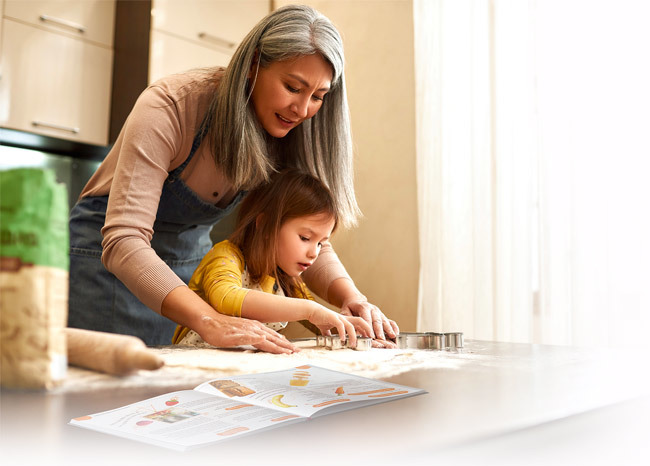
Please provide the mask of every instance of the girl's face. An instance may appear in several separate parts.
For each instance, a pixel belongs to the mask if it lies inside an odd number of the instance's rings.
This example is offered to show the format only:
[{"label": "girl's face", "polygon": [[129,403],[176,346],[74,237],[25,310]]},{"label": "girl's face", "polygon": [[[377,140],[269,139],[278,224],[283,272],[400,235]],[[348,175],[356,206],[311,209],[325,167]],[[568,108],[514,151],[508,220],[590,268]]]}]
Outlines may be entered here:
[{"label": "girl's face", "polygon": [[332,77],[332,68],[320,54],[314,54],[273,62],[266,67],[252,67],[249,76],[252,82],[257,70],[257,76],[251,97],[256,116],[263,127],[271,136],[278,138],[286,136],[289,131],[297,126],[305,120],[313,117],[322,105],[324,96],[330,89]]},{"label": "girl's face", "polygon": [[320,251],[322,242],[328,240],[335,225],[334,217],[327,213],[321,213],[287,220],[281,227],[276,240],[277,264],[286,274],[292,277],[297,277],[315,261]]}]

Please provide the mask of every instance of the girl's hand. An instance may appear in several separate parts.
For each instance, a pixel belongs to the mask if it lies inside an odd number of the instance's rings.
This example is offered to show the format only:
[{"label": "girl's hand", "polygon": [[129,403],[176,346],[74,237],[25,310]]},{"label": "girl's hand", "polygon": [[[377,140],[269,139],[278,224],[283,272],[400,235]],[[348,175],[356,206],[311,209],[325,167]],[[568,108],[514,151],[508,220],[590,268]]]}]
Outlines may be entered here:
[{"label": "girl's hand", "polygon": [[218,314],[209,316],[201,316],[201,328],[196,331],[208,344],[218,347],[229,347],[243,345],[251,345],[260,350],[272,353],[282,353],[289,354],[300,350],[283,336],[258,321],[242,318]]},{"label": "girl's hand", "polygon": [[[372,329],[368,323],[363,319],[359,317],[345,316],[338,314],[338,315],[352,324],[356,331],[356,334],[364,337],[373,338]],[[330,326],[319,326],[319,331],[320,329],[322,335],[331,336]],[[374,340],[372,345],[375,346]],[[383,347],[382,345],[377,347]]]},{"label": "girl's hand", "polygon": [[394,340],[399,333],[399,328],[396,322],[387,318],[378,307],[368,302],[366,297],[358,295],[350,298],[343,302],[341,306],[341,314],[349,316],[357,316],[372,326],[374,332],[372,336],[377,339],[373,341],[373,347],[397,348],[396,344],[386,339],[386,336]]},{"label": "girl's hand", "polygon": [[312,302],[312,308],[307,317],[309,321],[318,327],[323,335],[330,335],[330,329],[335,327],[343,343],[349,337],[351,345],[356,345],[356,334],[357,328],[363,336],[370,335],[371,329],[369,325],[361,319],[341,315],[315,302]]}]

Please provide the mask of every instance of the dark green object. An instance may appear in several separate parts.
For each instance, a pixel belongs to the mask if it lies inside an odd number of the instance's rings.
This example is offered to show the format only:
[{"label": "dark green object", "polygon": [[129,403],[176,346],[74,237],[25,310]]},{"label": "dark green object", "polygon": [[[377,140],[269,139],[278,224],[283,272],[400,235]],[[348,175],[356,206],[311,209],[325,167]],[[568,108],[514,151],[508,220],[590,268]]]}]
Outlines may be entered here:
[{"label": "dark green object", "polygon": [[0,171],[0,258],[20,259],[22,263],[53,267],[68,270],[69,266],[68,197],[65,185],[56,182],[54,173],[51,169],[21,168]]}]

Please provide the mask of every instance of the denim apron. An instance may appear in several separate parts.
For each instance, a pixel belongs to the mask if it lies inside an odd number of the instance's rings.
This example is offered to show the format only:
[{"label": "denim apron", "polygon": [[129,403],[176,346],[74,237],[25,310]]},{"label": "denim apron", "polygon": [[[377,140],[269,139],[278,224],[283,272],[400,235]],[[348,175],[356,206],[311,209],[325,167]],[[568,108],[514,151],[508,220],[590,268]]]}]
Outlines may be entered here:
[{"label": "denim apron", "polygon": [[[148,345],[170,344],[176,324],[145,306],[111,273],[107,271],[101,262],[102,242],[101,228],[104,226],[108,196],[82,198],[70,212],[70,259],[69,326],[79,328],[138,336]],[[226,208],[220,208],[204,201],[179,177],[197,151],[202,139],[202,131],[198,132],[194,139],[191,151],[185,162],[169,173],[163,187],[156,217],[151,245],[158,255],[186,284],[203,257],[211,249],[210,230],[214,224],[229,213],[242,199],[246,192],[240,191]]]}]

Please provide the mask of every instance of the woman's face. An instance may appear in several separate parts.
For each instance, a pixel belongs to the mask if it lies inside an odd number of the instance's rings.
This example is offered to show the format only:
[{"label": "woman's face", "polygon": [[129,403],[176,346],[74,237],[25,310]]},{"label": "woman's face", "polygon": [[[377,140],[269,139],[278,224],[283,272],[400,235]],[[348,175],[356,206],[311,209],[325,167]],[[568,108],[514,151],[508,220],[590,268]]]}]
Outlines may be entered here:
[{"label": "woman's face", "polygon": [[325,95],[330,89],[332,77],[332,69],[328,62],[319,54],[314,54],[273,62],[266,67],[261,67],[256,71],[256,66],[252,67],[250,74],[251,81],[255,79],[255,71],[257,75],[251,98],[256,115],[263,128],[272,136],[278,138],[286,136],[289,131],[316,114],[323,102]]},{"label": "woman's face", "polygon": [[290,219],[284,222],[280,228],[276,241],[276,265],[291,277],[297,277],[311,265],[318,256],[323,242],[329,239],[335,224],[334,218],[326,212],[312,215]]}]

